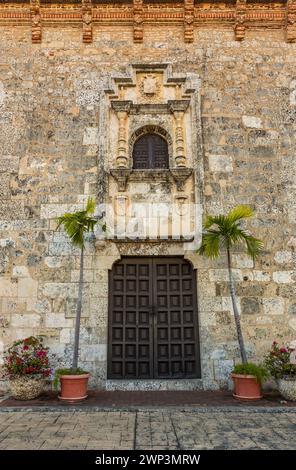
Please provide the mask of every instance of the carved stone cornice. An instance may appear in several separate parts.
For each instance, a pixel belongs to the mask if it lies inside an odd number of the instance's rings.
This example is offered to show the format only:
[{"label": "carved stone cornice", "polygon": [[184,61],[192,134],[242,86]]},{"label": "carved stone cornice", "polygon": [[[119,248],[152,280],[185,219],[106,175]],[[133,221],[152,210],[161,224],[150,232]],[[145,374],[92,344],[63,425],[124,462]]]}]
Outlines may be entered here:
[{"label": "carved stone cornice", "polygon": [[0,24],[7,26],[27,26],[31,24],[32,30],[32,42],[39,43],[42,37],[42,29],[50,27],[69,25],[82,29],[82,41],[88,43],[92,41],[92,25],[117,26],[130,26],[133,30],[134,41],[140,43],[143,39],[145,24],[166,26],[177,25],[184,28],[184,42],[192,42],[194,38],[194,28],[204,27],[219,28],[234,28],[235,38],[240,41],[244,38],[246,29],[282,29],[286,31],[286,40],[293,43],[296,39],[295,26],[295,0],[288,0],[283,3],[268,1],[264,2],[237,0],[236,4],[227,1],[222,3],[209,0],[205,3],[199,2],[194,4],[193,0],[186,0],[173,3],[145,3],[141,0],[133,0],[133,3],[111,3],[101,4],[88,0],[84,0],[54,3],[44,3],[39,0],[32,0],[23,3],[17,2],[10,2],[0,3]]}]

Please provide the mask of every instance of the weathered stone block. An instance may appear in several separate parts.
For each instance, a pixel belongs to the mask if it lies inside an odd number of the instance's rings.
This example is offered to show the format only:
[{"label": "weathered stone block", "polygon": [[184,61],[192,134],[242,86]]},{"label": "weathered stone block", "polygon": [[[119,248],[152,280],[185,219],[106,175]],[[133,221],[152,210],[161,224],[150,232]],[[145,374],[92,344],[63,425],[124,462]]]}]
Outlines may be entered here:
[{"label": "weathered stone block", "polygon": [[73,283],[44,283],[43,287],[42,285],[40,289],[40,290],[43,296],[54,299],[58,297],[61,298],[72,298],[77,296],[77,285]]},{"label": "weathered stone block", "polygon": [[232,256],[233,262],[233,266],[236,268],[242,269],[247,268],[253,268],[254,264],[253,259],[248,256],[244,254],[235,254]]},{"label": "weathered stone block", "polygon": [[82,361],[92,362],[95,361],[105,361],[107,357],[107,344],[97,344],[99,345],[94,345],[82,346],[80,356]]},{"label": "weathered stone block", "polygon": [[284,250],[282,251],[278,251],[275,253],[274,260],[279,264],[287,264],[292,262],[292,253],[293,252]]},{"label": "weathered stone block", "polygon": [[233,171],[232,157],[224,155],[210,155],[208,156],[209,162],[209,167],[210,171],[215,172],[224,172],[228,173]]},{"label": "weathered stone block", "polygon": [[270,315],[283,315],[284,313],[284,308],[285,306],[284,299],[280,298],[263,298],[262,300],[263,310],[265,314]]},{"label": "weathered stone block", "polygon": [[294,271],[278,271],[273,273],[273,278],[274,282],[282,284],[295,282],[294,281],[294,275],[295,275]]},{"label": "weathered stone block", "polygon": [[18,296],[21,297],[27,297],[32,298],[37,297],[38,282],[36,280],[29,278],[19,278],[18,283]]},{"label": "weathered stone block", "polygon": [[9,280],[5,278],[0,278],[0,297],[16,297],[17,295],[18,284]]},{"label": "weathered stone block", "polygon": [[83,145],[96,145],[98,144],[99,136],[98,129],[94,127],[88,127],[84,130],[83,139]]},{"label": "weathered stone block", "polygon": [[270,275],[268,272],[254,270],[253,273],[253,280],[259,282],[266,282],[270,281],[271,276]]},{"label": "weathered stone block", "polygon": [[40,324],[40,316],[37,314],[12,314],[11,317],[11,326],[17,328],[29,328],[27,327],[35,328],[39,326]]},{"label": "weathered stone block", "polygon": [[27,266],[14,266],[13,269],[12,273],[12,277],[17,278],[29,278],[30,276]]},{"label": "weathered stone block", "polygon": [[231,373],[234,367],[234,362],[231,358],[227,360],[214,360],[214,372],[215,378],[218,382],[223,381],[228,381],[231,377]]},{"label": "weathered stone block", "polygon": [[261,118],[254,116],[243,115],[242,118],[243,125],[246,127],[255,128],[260,128],[262,127],[262,123]]},{"label": "weathered stone block", "polygon": [[[228,270],[226,269],[210,269],[209,271],[209,275],[210,281],[214,282],[217,281],[228,281],[229,279],[228,274]],[[233,269],[233,275],[235,280],[238,281],[242,281],[243,277],[241,271],[237,269]]]},{"label": "weathered stone block", "polygon": [[254,314],[258,315],[260,310],[260,302],[258,298],[254,297],[244,297],[240,299],[241,303],[241,308],[242,314]]},{"label": "weathered stone block", "polygon": [[61,313],[58,314],[54,313],[46,313],[45,316],[45,326],[48,328],[73,328],[73,320],[71,319],[66,319],[64,315]]}]

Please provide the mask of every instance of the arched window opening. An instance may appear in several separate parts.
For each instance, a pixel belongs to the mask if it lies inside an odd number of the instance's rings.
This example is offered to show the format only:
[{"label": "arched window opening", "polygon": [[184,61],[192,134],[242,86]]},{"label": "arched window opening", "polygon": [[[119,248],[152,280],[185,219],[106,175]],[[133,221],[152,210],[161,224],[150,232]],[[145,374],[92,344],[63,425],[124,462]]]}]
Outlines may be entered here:
[{"label": "arched window opening", "polygon": [[164,169],[169,168],[169,162],[168,145],[165,139],[157,134],[145,134],[138,139],[135,143],[133,149],[133,169]]}]

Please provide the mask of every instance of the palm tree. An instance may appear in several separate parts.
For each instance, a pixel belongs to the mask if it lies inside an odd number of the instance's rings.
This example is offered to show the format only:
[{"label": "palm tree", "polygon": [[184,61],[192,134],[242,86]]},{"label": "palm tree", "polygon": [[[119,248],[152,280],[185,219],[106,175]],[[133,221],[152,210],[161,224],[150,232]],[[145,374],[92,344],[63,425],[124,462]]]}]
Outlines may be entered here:
[{"label": "palm tree", "polygon": [[254,212],[251,207],[244,205],[238,205],[230,211],[227,215],[207,216],[203,225],[203,234],[201,246],[197,251],[198,254],[203,255],[209,258],[214,259],[220,257],[220,250],[226,250],[230,291],[240,350],[243,365],[247,363],[247,357],[242,333],[239,313],[238,311],[232,267],[231,252],[233,248],[239,245],[243,245],[246,249],[246,254],[254,260],[259,254],[263,247],[263,242],[254,237],[241,226],[241,222],[245,219],[254,216]]},{"label": "palm tree", "polygon": [[[80,267],[79,282],[77,302],[76,311],[75,328],[74,347],[72,365],[73,370],[77,369],[78,365],[79,338],[80,332],[80,325],[82,305],[84,258],[84,252],[85,244],[84,233],[93,232],[95,224],[98,222],[98,218],[93,216],[95,209],[95,202],[93,198],[88,198],[85,210],[74,212],[76,213],[66,213],[56,219],[58,223],[57,228],[58,230],[62,225],[71,241],[72,245],[80,248]],[[106,228],[104,224],[102,228],[104,232]]]}]

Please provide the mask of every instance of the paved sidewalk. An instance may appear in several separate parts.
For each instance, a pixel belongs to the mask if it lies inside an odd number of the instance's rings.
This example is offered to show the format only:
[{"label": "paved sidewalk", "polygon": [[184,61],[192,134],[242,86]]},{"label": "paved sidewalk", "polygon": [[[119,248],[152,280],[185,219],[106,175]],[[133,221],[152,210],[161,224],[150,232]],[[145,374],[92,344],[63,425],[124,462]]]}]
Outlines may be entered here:
[{"label": "paved sidewalk", "polygon": [[[295,402],[290,402],[286,401],[279,395],[275,393],[266,393],[264,397],[260,400],[247,402],[234,399],[231,391],[225,391],[221,390],[213,391],[202,391],[198,390],[194,391],[112,391],[90,390],[88,398],[75,405],[81,409],[96,408],[101,408],[128,409],[142,407],[165,407],[170,406],[181,407],[232,407],[243,408],[256,406],[261,408],[272,407],[279,408],[283,407],[288,408],[292,407],[296,409]],[[7,407],[15,409],[27,407],[32,408],[38,407],[46,409],[51,408],[57,409],[72,406],[67,404],[63,401],[59,400],[56,392],[48,392],[33,400],[26,401],[16,400],[12,398],[4,398],[2,403],[0,399],[0,408]]]},{"label": "paved sidewalk", "polygon": [[155,449],[168,450],[211,449],[291,449],[296,450],[295,434],[296,430],[296,413],[293,409],[288,412],[277,410],[273,411],[253,409],[226,411],[208,410],[204,408],[181,411],[175,408],[163,408],[147,411],[69,411],[22,411],[0,412],[0,450],[9,449],[93,449],[97,450],[106,449],[135,449],[146,450]]}]

